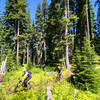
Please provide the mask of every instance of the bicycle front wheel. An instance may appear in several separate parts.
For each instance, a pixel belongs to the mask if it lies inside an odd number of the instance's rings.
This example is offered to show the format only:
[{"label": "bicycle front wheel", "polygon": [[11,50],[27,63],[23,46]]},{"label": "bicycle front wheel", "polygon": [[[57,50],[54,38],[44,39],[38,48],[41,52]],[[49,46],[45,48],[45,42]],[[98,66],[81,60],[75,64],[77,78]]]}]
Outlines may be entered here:
[{"label": "bicycle front wheel", "polygon": [[15,84],[11,86],[10,86],[8,90],[8,92],[9,94],[17,92],[16,91],[17,85]]}]

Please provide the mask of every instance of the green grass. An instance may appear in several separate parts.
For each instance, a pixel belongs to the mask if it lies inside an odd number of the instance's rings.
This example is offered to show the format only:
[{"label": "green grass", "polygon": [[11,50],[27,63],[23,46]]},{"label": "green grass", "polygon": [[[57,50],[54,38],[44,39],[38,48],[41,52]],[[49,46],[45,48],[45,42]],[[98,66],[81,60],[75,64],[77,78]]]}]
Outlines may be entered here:
[{"label": "green grass", "polygon": [[[55,83],[56,73],[54,71],[48,72],[47,70],[43,71],[41,68],[37,68],[34,66],[31,71],[32,71],[32,77],[31,81],[34,81],[36,86],[34,86],[34,89],[26,91],[22,91],[18,93],[8,94],[8,89],[12,84],[16,84],[18,82],[17,78],[21,76],[23,72],[21,71],[25,68],[22,67],[19,69],[6,74],[4,77],[4,81],[1,85],[0,83],[0,100],[47,100],[46,88],[47,86],[51,86],[52,90],[53,98],[53,100],[73,100],[74,96],[74,93],[75,89],[73,85],[67,81],[67,79],[65,78],[68,72],[67,70],[63,70],[63,73],[64,79],[63,79],[59,82]],[[100,100],[99,96],[99,92],[98,94],[94,94],[88,91],[85,91],[77,90],[76,99],[74,100]]]}]

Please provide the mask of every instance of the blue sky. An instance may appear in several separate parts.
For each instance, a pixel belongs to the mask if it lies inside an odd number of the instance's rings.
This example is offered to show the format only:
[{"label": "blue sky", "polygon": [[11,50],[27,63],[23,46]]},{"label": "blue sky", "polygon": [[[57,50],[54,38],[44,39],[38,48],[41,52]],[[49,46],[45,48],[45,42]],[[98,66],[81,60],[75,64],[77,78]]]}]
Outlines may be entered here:
[{"label": "blue sky", "polygon": [[[32,20],[35,18],[35,15],[36,11],[35,13],[37,6],[37,5],[40,1],[40,0],[27,0],[29,6],[28,6],[30,10],[30,16]],[[1,12],[4,11],[5,3],[7,0],[0,0],[0,10]],[[97,7],[94,7],[94,4],[96,0],[91,0],[92,5],[93,3],[93,7],[94,9],[96,15],[97,13]],[[49,5],[51,1],[51,0],[47,0],[48,2]],[[42,0],[41,0],[41,2],[44,1]]]},{"label": "blue sky", "polygon": [[[30,9],[30,16],[32,21],[35,17],[35,15],[36,11],[35,13],[38,3],[41,1],[42,3],[43,0],[27,0],[29,9]],[[0,12],[3,12],[4,11],[5,3],[7,0],[0,0]],[[51,0],[47,0],[48,4],[50,4]]]},{"label": "blue sky", "polygon": [[[44,0],[27,0],[28,2],[29,7],[30,11],[30,16],[32,20],[35,18],[36,9],[39,2],[41,1],[42,2]],[[47,0],[48,4],[50,4],[51,0]]]}]

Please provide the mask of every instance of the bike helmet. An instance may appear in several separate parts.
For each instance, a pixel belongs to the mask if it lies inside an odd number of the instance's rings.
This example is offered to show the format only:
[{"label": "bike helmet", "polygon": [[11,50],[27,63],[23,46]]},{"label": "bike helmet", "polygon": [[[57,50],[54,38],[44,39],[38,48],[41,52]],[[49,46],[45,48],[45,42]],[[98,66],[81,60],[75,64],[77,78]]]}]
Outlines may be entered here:
[{"label": "bike helmet", "polygon": [[26,68],[24,68],[23,70],[25,73],[26,69]]}]

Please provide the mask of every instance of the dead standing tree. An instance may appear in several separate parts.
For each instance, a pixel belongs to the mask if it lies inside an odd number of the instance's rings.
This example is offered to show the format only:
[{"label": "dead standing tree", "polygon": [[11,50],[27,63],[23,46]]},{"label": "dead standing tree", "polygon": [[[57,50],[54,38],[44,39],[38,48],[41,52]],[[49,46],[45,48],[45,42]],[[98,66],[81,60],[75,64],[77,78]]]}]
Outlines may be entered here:
[{"label": "dead standing tree", "polygon": [[[67,38],[66,40],[65,53],[65,64],[67,69],[70,70],[69,57],[69,46],[67,42]],[[69,16],[69,0],[65,0],[65,17],[68,18]],[[69,33],[68,28],[68,24],[66,22],[65,31],[65,36],[68,36]]]},{"label": "dead standing tree", "polygon": [[0,81],[1,83],[3,79],[2,78],[3,74],[4,76],[6,72],[6,68],[7,56],[6,57],[6,58],[3,62],[2,60],[2,64],[0,70]]}]

